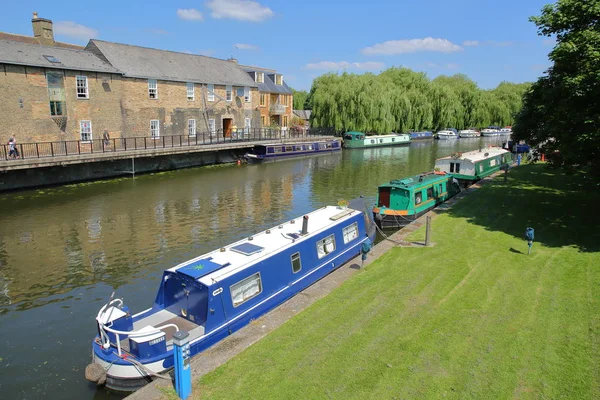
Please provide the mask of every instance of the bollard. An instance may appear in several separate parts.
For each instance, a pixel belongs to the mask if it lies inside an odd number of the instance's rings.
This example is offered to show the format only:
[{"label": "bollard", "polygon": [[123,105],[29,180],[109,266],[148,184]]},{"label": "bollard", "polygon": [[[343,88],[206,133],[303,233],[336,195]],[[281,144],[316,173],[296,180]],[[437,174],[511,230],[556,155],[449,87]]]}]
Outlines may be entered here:
[{"label": "bollard", "polygon": [[191,375],[190,360],[189,337],[189,333],[185,331],[178,331],[173,335],[174,355],[175,388],[179,398],[185,400],[191,395]]},{"label": "bollard", "polygon": [[426,233],[425,244],[426,246],[430,246],[431,242],[431,216],[427,216],[426,219]]}]

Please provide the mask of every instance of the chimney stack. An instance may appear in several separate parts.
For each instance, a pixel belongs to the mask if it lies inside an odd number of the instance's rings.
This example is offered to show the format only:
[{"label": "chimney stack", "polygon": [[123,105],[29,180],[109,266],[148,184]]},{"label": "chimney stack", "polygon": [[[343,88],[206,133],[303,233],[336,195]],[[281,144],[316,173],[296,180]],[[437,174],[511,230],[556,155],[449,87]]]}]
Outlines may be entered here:
[{"label": "chimney stack", "polygon": [[37,12],[33,12],[32,24],[34,36],[40,44],[48,46],[54,46],[53,25],[52,21],[44,18],[39,18]]}]

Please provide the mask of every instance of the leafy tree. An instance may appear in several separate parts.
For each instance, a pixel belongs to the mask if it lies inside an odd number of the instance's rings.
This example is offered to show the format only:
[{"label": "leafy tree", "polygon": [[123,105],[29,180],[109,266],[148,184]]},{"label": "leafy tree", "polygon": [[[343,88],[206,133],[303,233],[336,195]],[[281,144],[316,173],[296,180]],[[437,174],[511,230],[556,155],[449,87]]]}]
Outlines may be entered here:
[{"label": "leafy tree", "polygon": [[525,95],[522,109],[517,117],[514,129],[516,139],[525,140],[534,145],[539,145],[544,153],[560,152],[560,164],[567,167],[584,166],[600,176],[600,0],[560,0],[554,4],[544,6],[541,15],[529,19],[537,25],[539,35],[556,38],[556,45],[548,56],[553,64]]},{"label": "leafy tree", "polygon": [[306,100],[308,96],[308,92],[306,91],[297,91],[292,88],[293,96],[293,109],[296,110],[304,110],[309,108],[305,108],[305,106]]}]

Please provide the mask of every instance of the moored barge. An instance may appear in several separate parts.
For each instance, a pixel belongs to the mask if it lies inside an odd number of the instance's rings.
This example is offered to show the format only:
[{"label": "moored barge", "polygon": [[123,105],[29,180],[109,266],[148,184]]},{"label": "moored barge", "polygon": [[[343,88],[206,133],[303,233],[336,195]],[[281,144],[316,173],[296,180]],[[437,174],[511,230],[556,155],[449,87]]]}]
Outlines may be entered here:
[{"label": "moored barge", "polygon": [[344,141],[343,144],[345,148],[365,148],[387,146],[391,146],[406,145],[410,143],[412,137],[408,134],[395,134],[395,133],[384,135],[374,135],[368,136],[361,132],[346,132],[343,137]]},{"label": "moored barge", "polygon": [[253,148],[243,157],[250,163],[260,163],[300,157],[304,157],[313,155],[330,153],[340,151],[342,147],[339,139],[330,139],[307,142],[303,142],[283,144],[279,143],[254,145]]},{"label": "moored barge", "polygon": [[435,169],[452,175],[459,180],[462,185],[467,186],[474,182],[484,178],[498,171],[501,167],[505,167],[512,162],[512,157],[511,153],[504,149],[497,147],[489,146],[481,149],[462,153],[455,153],[450,156],[437,159],[435,165]]}]

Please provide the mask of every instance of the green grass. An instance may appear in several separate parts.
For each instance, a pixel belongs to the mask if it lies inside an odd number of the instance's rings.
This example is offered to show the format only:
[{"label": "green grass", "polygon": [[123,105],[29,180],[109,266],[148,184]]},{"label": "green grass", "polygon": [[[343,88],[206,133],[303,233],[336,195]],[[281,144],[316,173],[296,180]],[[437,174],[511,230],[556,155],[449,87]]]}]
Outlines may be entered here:
[{"label": "green grass", "polygon": [[[294,398],[311,399],[378,399],[451,398],[455,399],[542,398],[600,399],[600,256],[599,217],[592,214],[594,206],[600,205],[600,194],[585,189],[588,183],[579,176],[568,177],[539,165],[511,169],[509,184],[503,185],[500,180],[479,190],[456,204],[448,213],[434,218],[432,227],[434,248],[395,248],[331,293],[226,364],[195,382],[193,398],[238,399]],[[524,232],[527,225],[536,227],[536,239],[532,254],[528,256]],[[424,230],[413,233],[412,239],[422,239]]]}]

